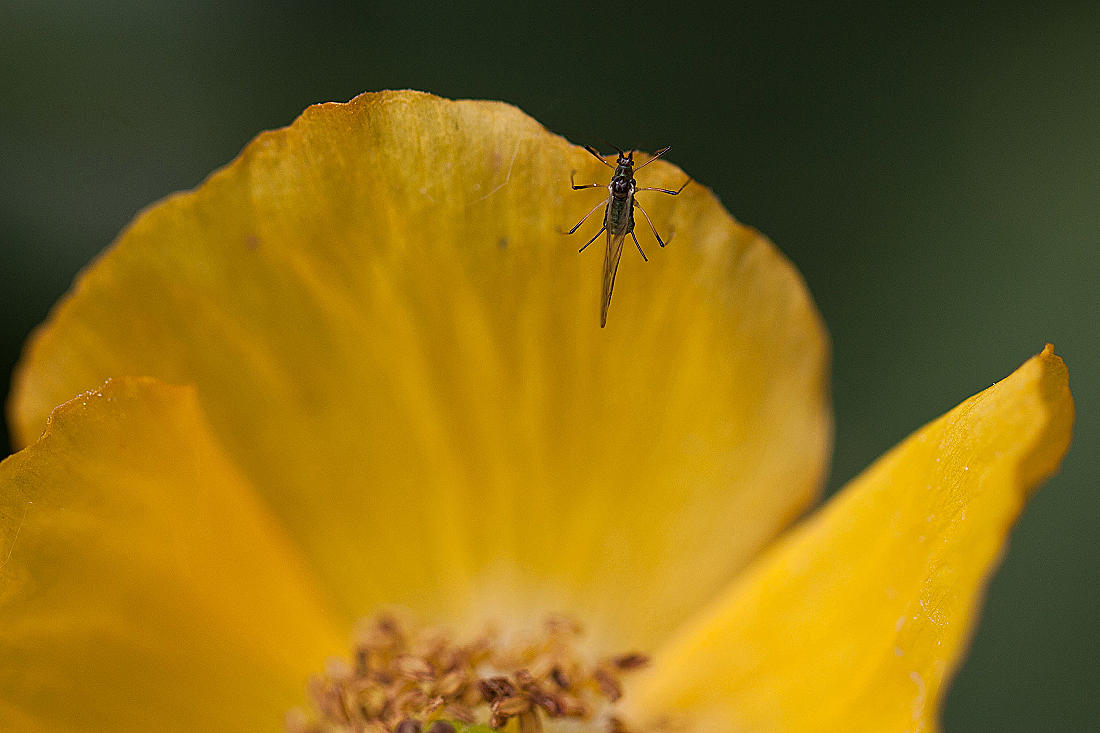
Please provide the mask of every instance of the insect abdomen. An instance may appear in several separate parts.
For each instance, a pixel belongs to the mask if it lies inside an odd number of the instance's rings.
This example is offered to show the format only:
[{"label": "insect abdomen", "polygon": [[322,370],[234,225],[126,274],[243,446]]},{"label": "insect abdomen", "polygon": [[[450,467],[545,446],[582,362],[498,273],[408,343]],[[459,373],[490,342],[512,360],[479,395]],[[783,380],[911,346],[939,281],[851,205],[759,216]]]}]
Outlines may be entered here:
[{"label": "insect abdomen", "polygon": [[629,198],[621,199],[612,197],[606,212],[604,224],[611,235],[625,234],[633,230],[634,225],[633,216],[633,207]]}]

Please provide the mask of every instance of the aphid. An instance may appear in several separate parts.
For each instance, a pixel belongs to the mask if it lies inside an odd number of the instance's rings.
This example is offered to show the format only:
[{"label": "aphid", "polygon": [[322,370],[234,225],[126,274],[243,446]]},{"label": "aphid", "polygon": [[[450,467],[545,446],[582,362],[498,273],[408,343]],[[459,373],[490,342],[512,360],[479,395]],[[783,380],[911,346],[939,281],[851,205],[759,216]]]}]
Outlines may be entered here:
[{"label": "aphid", "polygon": [[[601,205],[605,206],[603,226],[578,252],[582,252],[603,233],[607,231],[603,278],[601,309],[601,327],[605,326],[616,274],[626,234],[632,237],[644,261],[648,260],[634,232],[634,220],[633,209],[637,208],[644,216],[660,246],[665,246],[647,214],[634,197],[637,192],[654,191],[677,196],[691,180],[689,179],[676,191],[655,187],[637,188],[634,176],[633,150],[624,151],[617,147],[618,157],[615,167],[611,165],[591,146],[586,145],[585,150],[613,170],[614,174],[607,186],[608,197],[590,210],[567,234],[573,234]],[[597,183],[578,185],[574,183],[574,171],[571,175],[572,190],[604,187]],[[669,151],[670,146],[659,150],[647,161],[636,168],[639,170]]]}]

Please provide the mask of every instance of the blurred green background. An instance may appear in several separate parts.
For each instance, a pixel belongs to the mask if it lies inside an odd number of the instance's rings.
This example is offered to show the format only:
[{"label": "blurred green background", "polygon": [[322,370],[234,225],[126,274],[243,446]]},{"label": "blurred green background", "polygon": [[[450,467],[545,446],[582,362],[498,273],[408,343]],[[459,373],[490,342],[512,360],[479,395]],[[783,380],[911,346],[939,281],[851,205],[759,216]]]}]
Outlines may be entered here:
[{"label": "blurred green background", "polygon": [[194,186],[262,129],[286,125],[311,102],[348,99],[363,90],[410,87],[447,96],[506,99],[577,143],[611,141],[650,150],[672,143],[671,159],[717,193],[735,216],[767,233],[803,272],[833,335],[836,448],[831,491],[910,431],[1007,374],[1050,340],[1068,363],[1079,412],[1075,442],[1062,472],[1039,493],[1019,526],[991,591],[973,651],[947,699],[946,731],[1094,730],[1100,715],[1100,576],[1097,379],[1100,362],[1100,3],[1041,5],[817,4],[731,3],[715,10],[663,2],[656,10],[627,3],[550,6],[391,3],[379,4],[188,2],[39,2],[0,4],[0,367],[5,383],[24,339],[83,266],[143,207],[170,192]]}]

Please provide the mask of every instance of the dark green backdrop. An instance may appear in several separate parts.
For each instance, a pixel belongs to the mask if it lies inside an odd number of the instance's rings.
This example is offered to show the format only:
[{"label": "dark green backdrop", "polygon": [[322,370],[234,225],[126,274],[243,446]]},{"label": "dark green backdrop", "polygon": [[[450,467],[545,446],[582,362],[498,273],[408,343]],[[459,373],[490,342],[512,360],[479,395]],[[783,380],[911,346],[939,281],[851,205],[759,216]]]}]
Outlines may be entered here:
[{"label": "dark green backdrop", "polygon": [[731,4],[717,11],[664,2],[656,11],[626,3],[588,3],[577,8],[373,3],[351,10],[287,1],[268,8],[231,2],[39,2],[0,3],[0,368],[5,381],[27,331],[40,321],[77,272],[139,209],[173,190],[190,187],[233,156],[259,130],[287,124],[309,103],[350,98],[360,91],[407,86],[453,97],[495,98],[512,102],[575,142],[612,141],[651,150],[672,143],[671,159],[716,192],[735,216],[767,233],[803,272],[834,337],[837,432],[832,490],[911,430],[1013,370],[1050,340],[1068,363],[1078,406],[1077,438],[1061,473],[1043,489],[1024,516],[993,586],[973,650],[947,701],[947,731],[1087,730],[1100,721],[1100,576],[1097,388],[1100,250],[1100,4],[928,8],[888,2],[795,10],[771,3]]}]

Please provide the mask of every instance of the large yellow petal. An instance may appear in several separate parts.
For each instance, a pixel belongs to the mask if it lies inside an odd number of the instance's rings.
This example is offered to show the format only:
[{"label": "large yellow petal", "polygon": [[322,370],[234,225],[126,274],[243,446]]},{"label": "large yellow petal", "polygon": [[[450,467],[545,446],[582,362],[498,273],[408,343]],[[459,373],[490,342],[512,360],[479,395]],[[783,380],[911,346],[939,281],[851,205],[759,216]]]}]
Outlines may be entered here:
[{"label": "large yellow petal", "polygon": [[[582,181],[607,182],[611,171],[508,104],[452,101],[412,92],[394,92],[310,108],[289,128],[260,135],[237,160],[193,192],[173,197],[143,213],[80,282],[33,340],[19,373],[10,414],[18,437],[30,441],[53,405],[111,375],[150,375],[175,383],[192,383],[215,431],[344,605],[349,618],[390,602],[440,614],[478,605],[582,606],[593,623],[639,644],[669,629],[719,589],[813,498],[823,476],[829,444],[825,333],[800,277],[761,235],[735,222],[706,188],[694,182],[678,197],[643,192],[639,198],[670,244],[660,251],[639,215],[639,234],[652,260],[645,265],[633,250],[623,257],[607,329],[599,328],[602,255],[596,245],[579,257],[575,250],[599,228],[598,214],[573,238],[562,234],[606,193],[569,190],[570,170]],[[679,187],[685,174],[661,160],[639,172],[640,185]]]},{"label": "large yellow petal", "polygon": [[817,514],[762,557],[730,591],[658,655],[658,667],[634,698],[652,715],[689,712],[699,717],[693,731],[869,732],[934,730],[946,682],[964,651],[978,611],[981,591],[1003,548],[1008,531],[1034,488],[1056,469],[1069,444],[1074,413],[1065,366],[1049,347],[1010,376],[918,431],[867,470]]},{"label": "large yellow petal", "polygon": [[122,380],[85,394],[58,409],[42,439],[0,464],[0,721],[3,731],[255,731],[276,729],[286,709],[304,698],[306,676],[344,641],[328,620],[315,586],[282,531],[257,500],[250,485],[219,450],[190,390],[145,380]]}]

